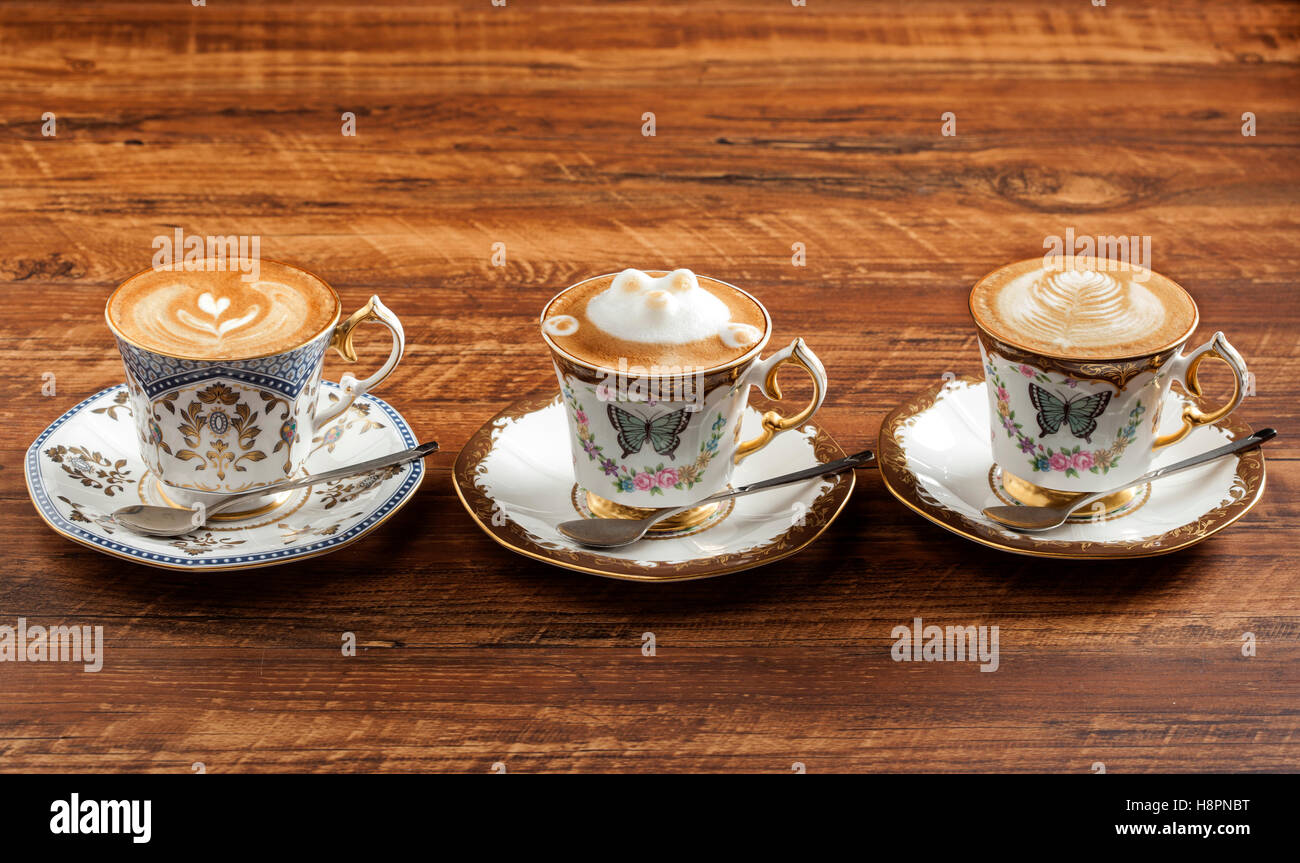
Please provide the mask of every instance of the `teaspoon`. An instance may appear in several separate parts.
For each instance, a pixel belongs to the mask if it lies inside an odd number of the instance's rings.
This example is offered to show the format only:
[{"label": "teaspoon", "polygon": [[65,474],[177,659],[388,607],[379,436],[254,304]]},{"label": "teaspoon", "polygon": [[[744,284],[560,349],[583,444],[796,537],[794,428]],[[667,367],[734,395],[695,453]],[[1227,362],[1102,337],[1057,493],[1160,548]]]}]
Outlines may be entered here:
[{"label": "teaspoon", "polygon": [[699,501],[682,506],[662,508],[643,519],[598,518],[570,520],[557,525],[558,532],[586,546],[605,548],[624,546],[640,540],[653,525],[674,515],[705,504],[717,502],[784,485],[848,470],[871,461],[875,457],[869,449],[850,456],[831,462],[725,491]]},{"label": "teaspoon", "polygon": [[1075,512],[1098,500],[1130,487],[1165,477],[1242,450],[1257,446],[1277,435],[1273,428],[1266,428],[1246,437],[1200,454],[1150,472],[1120,487],[1094,493],[1083,493],[1058,506],[1040,506],[1018,505],[989,507],[982,510],[985,516],[1003,525],[1023,531],[1037,531],[1050,529],[1061,525]]},{"label": "teaspoon", "polygon": [[252,501],[269,494],[290,490],[360,474],[422,458],[438,450],[437,442],[430,442],[410,449],[318,474],[268,485],[249,492],[228,496],[206,505],[202,510],[150,505],[137,505],[122,507],[113,512],[112,517],[119,524],[136,533],[157,536],[178,536],[199,528],[213,515],[242,503]]}]

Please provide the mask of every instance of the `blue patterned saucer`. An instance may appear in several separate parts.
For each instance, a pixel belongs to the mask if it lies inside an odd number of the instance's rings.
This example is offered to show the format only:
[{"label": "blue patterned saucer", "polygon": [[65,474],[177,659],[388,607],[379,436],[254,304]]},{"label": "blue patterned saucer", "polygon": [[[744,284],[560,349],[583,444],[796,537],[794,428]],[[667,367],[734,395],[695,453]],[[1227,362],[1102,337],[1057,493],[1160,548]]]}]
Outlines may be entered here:
[{"label": "blue patterned saucer", "polygon": [[[103,390],[76,405],[44,430],[26,452],[25,471],[29,494],[38,513],[60,535],[104,553],[160,568],[194,570],[234,570],[269,566],[328,553],[366,536],[405,504],[417,491],[425,471],[422,460],[297,491],[271,510],[236,520],[216,520],[182,537],[140,537],[116,524],[109,514],[119,507],[136,503],[167,505],[159,483],[140,458],[125,384]],[[309,473],[317,473],[416,446],[418,441],[405,419],[385,401],[364,394],[346,413],[316,436],[305,467]],[[321,382],[333,399],[337,384]]]}]

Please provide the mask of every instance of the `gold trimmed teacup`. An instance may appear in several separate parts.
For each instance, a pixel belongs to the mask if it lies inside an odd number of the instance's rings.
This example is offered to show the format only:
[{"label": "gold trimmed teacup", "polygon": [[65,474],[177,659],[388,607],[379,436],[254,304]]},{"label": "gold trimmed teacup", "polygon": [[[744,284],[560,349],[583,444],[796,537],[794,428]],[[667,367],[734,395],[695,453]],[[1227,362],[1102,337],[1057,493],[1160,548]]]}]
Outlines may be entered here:
[{"label": "gold trimmed teacup", "polygon": [[[242,279],[233,262],[204,261],[189,268],[144,270],[121,283],[107,302],[105,315],[123,359],[133,419],[141,454],[165,499],[186,508],[234,493],[248,492],[299,475],[310,452],[321,446],[329,446],[344,432],[344,422],[329,426],[347,412],[357,397],[374,388],[394,370],[405,349],[401,321],[375,296],[341,323],[342,304],[336,291],[316,274],[285,264],[263,259],[257,280]],[[320,386],[326,349],[333,348],[349,363],[358,359],[353,344],[356,327],[376,321],[390,330],[393,346],[378,372],[362,380],[344,373],[337,391]],[[267,495],[248,509],[214,518],[240,518],[274,507],[282,496]]]},{"label": "gold trimmed teacup", "polygon": [[[550,350],[567,418],[575,477],[592,514],[598,517],[643,518],[655,508],[680,506],[696,502],[728,487],[736,464],[768,444],[778,434],[804,425],[822,405],[827,388],[827,375],[821,362],[800,337],[767,358],[759,358],[771,335],[771,314],[751,295],[718,279],[699,277],[751,301],[761,311],[762,327],[754,329],[752,344],[732,360],[704,368],[632,365],[621,359],[615,367],[581,359],[557,343],[555,327],[547,325],[558,299],[612,273],[578,282],[556,295],[541,312],[542,334]],[[770,409],[762,415],[759,434],[742,441],[741,426],[752,386],[759,388],[768,399],[782,400],[777,372],[786,365],[798,366],[810,376],[814,390],[808,403],[789,416]],[[660,523],[651,530],[673,532],[709,519],[719,505],[705,504]],[[675,275],[656,271],[640,275],[665,278]],[[573,325],[565,315],[564,327]]]},{"label": "gold trimmed teacup", "polygon": [[[1195,349],[1185,348],[1200,319],[1194,300],[1179,284],[1145,268],[1093,258],[1031,259],[1002,267],[980,280],[970,292],[970,308],[977,330],[989,401],[992,459],[1000,469],[1003,488],[1016,500],[1029,505],[1059,505],[1075,494],[1120,487],[1147,473],[1159,449],[1182,439],[1196,427],[1217,422],[1237,408],[1247,390],[1248,373],[1245,362],[1220,331]],[[1203,362],[1212,358],[1226,363],[1233,375],[1233,393],[1217,407],[1205,410],[1193,403],[1183,407],[1178,430],[1158,435],[1162,409],[1175,382],[1194,397],[1202,395],[1198,374]],[[1137,490],[1130,488],[1102,500],[1098,511],[1111,512],[1127,503]]]}]

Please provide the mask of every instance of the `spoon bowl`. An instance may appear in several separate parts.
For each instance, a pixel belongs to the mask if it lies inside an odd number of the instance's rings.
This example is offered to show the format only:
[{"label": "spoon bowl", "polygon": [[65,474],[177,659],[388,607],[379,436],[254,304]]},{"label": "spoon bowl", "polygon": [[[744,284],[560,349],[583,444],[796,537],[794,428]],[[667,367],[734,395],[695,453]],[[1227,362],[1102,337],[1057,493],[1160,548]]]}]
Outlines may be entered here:
[{"label": "spoon bowl", "polygon": [[147,505],[134,505],[119,508],[113,512],[112,517],[119,524],[137,534],[161,536],[178,536],[202,526],[203,520],[194,523],[198,511],[163,506]]}]

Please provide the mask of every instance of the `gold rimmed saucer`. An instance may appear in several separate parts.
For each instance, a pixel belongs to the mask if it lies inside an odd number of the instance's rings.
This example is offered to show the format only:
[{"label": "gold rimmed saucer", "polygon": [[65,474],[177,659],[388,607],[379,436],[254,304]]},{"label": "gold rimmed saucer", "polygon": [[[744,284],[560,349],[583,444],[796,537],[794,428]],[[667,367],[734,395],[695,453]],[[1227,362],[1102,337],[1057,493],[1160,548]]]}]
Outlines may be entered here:
[{"label": "gold rimmed saucer", "polygon": [[[497,543],[519,554],[568,569],[618,579],[653,582],[690,580],[727,574],[770,563],[792,555],[816,540],[842,510],[854,486],[853,472],[773,489],[729,502],[701,522],[651,537],[623,549],[595,551],[579,546],[556,532],[555,525],[578,515],[591,516],[586,493],[575,485],[566,419],[558,395],[543,395],[519,400],[475,431],[458,456],[452,476],[458,496],[476,523]],[[741,484],[842,458],[846,454],[825,430],[810,423],[777,438],[737,466],[732,483]],[[762,414],[748,407],[743,423],[744,434],[758,434]]]},{"label": "gold rimmed saucer", "polygon": [[[983,379],[964,378],[938,383],[893,410],[881,423],[878,454],[882,478],[888,491],[915,512],[955,534],[993,548],[1031,556],[1084,559],[1115,559],[1160,555],[1199,543],[1244,516],[1259,500],[1265,485],[1264,457],[1259,449],[1245,451],[1142,487],[1114,511],[1103,517],[1076,517],[1049,532],[1021,533],[988,520],[981,509],[1010,502],[1000,471],[990,465],[988,403]],[[1253,433],[1253,429],[1234,413],[1216,423],[1195,429],[1186,438],[1164,448],[1152,466],[1171,463]],[[1187,396],[1172,391],[1162,412],[1161,432],[1176,430]]]}]

